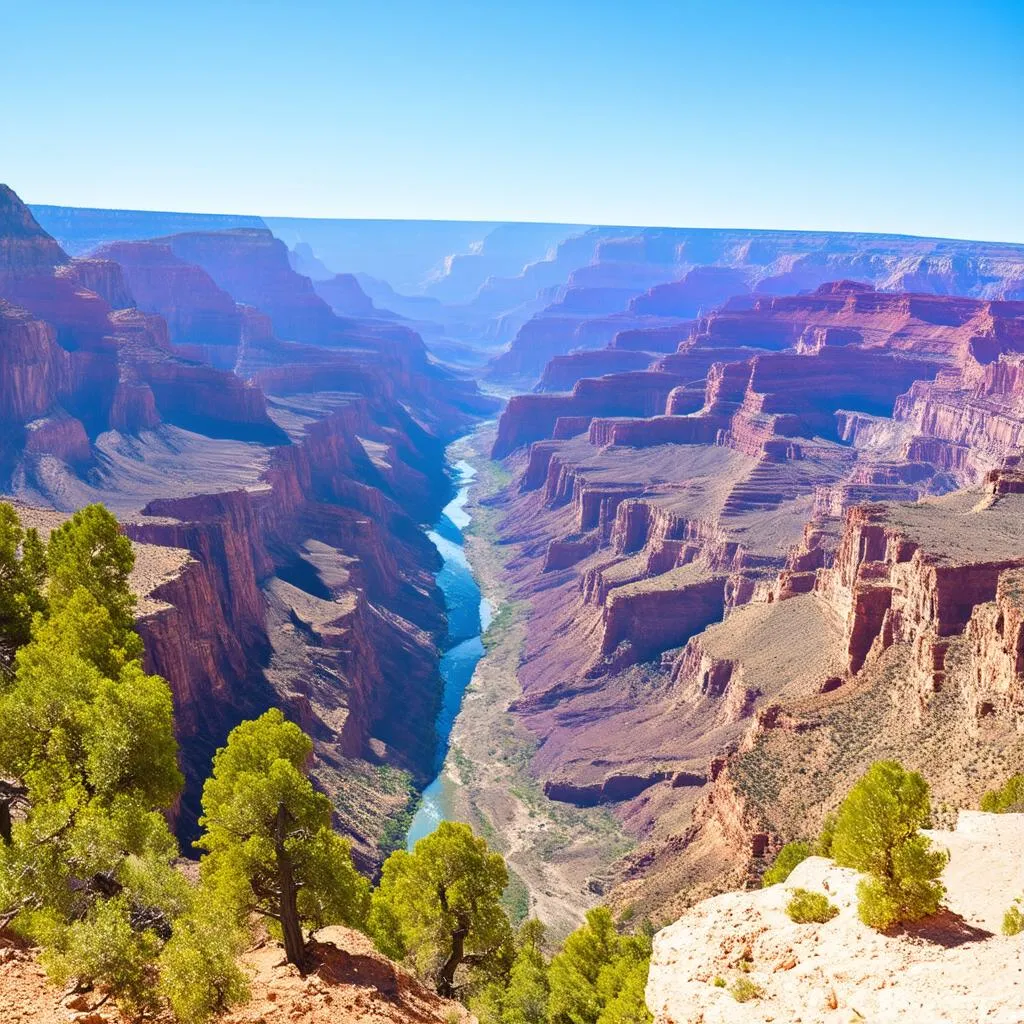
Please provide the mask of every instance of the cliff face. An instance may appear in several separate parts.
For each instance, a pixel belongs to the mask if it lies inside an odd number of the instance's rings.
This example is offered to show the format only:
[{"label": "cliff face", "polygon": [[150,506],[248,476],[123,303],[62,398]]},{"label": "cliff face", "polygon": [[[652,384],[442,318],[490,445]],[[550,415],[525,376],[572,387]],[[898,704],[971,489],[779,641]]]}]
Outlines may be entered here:
[{"label": "cliff face", "polygon": [[243,317],[233,298],[225,292],[199,267],[176,257],[169,245],[149,242],[119,242],[102,247],[97,253],[122,267],[126,283],[140,309],[162,316],[166,322],[171,340],[180,348],[187,348],[188,354],[220,369],[232,369],[236,363],[241,340]]},{"label": "cliff face", "polygon": [[[719,307],[751,305],[755,295],[784,296],[813,291],[825,283],[845,278],[865,282],[883,292],[965,296],[987,300],[1019,298],[1024,256],[1019,247],[880,236],[804,233],[618,229],[612,234],[598,228],[578,238],[577,245],[593,239],[589,263],[575,267],[545,304],[520,326],[507,351],[494,358],[490,371],[499,378],[534,380],[550,359],[582,349],[601,349],[608,345],[635,348],[643,343],[643,333],[675,328],[680,322]],[[781,326],[773,322],[756,344],[770,348]],[[730,324],[718,324],[721,341]]]},{"label": "cliff face", "polygon": [[[513,548],[509,585],[531,608],[514,712],[542,741],[533,764],[550,793],[569,801],[607,800],[642,845],[622,863],[612,901],[659,911],[760,871],[761,859],[792,835],[792,822],[818,816],[875,756],[897,755],[935,769],[945,793],[976,801],[981,783],[1012,771],[1020,710],[1014,580],[1024,564],[1024,540],[1017,521],[1020,333],[1024,306],[962,297],[883,293],[843,280],[801,296],[743,299],[695,322],[674,354],[625,348],[652,358],[648,369],[577,381],[571,393],[523,395],[511,400],[498,426],[493,455],[506,458],[515,476],[503,499],[502,539]],[[853,745],[826,767],[843,728],[823,711],[842,701],[845,714],[865,687],[874,695],[848,725],[873,736],[867,747]],[[956,735],[968,762],[986,765],[969,779],[916,744],[921,735]],[[671,781],[682,776],[709,780],[700,800]],[[813,787],[802,776],[810,759],[817,768]],[[879,722],[883,707],[902,711]]]},{"label": "cliff face", "polygon": [[[433,722],[439,694],[435,640],[444,630],[442,607],[432,576],[437,554],[396,500],[367,481],[365,445],[384,436],[365,406],[357,403],[313,424],[302,442],[279,449],[258,488],[151,502],[124,529],[137,541],[187,550],[192,558],[179,575],[156,589],[152,596],[167,605],[140,621],[149,667],[168,678],[175,693],[178,731],[187,755],[183,829],[191,829],[210,755],[234,724],[275,704],[283,706],[316,739],[318,778],[339,801],[339,818],[365,862],[372,863],[383,821],[370,821],[358,802],[372,800],[354,778],[343,784],[345,763],[383,759],[421,779],[433,762]],[[444,482],[421,475],[397,458],[377,482],[410,505],[435,508]]]},{"label": "cliff face", "polygon": [[67,510],[97,499],[111,504],[142,551],[176,552],[174,572],[142,575],[139,627],[146,643],[147,666],[171,682],[187,783],[177,826],[185,838],[194,832],[200,789],[214,751],[236,722],[280,705],[315,738],[315,775],[335,800],[339,825],[353,838],[356,855],[367,868],[377,863],[383,834],[433,765],[439,687],[437,639],[445,633],[443,604],[433,578],[439,559],[422,526],[435,520],[451,489],[444,467],[444,442],[497,404],[430,361],[416,332],[381,320],[341,320],[288,265],[281,243],[260,230],[110,244],[98,256],[71,261],[11,195],[4,194],[0,278],[0,425],[4,439],[4,489]]},{"label": "cliff face", "polygon": [[268,417],[262,392],[208,366],[173,353],[165,321],[137,310],[120,265],[109,259],[69,259],[35,221],[9,189],[4,194],[0,230],[4,262],[0,270],[4,348],[4,385],[0,399],[0,421],[10,442],[4,454],[5,483],[24,479],[46,489],[37,476],[38,461],[51,455],[80,473],[94,457],[90,445],[100,433],[111,429],[133,434],[167,423],[208,430],[215,435],[261,440],[284,438]]}]

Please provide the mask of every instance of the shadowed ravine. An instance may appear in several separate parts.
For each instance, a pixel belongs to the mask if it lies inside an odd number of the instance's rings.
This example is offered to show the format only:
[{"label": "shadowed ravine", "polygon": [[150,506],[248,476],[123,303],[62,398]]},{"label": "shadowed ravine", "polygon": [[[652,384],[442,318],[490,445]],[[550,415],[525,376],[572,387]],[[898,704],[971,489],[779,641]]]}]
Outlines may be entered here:
[{"label": "shadowed ravine", "polygon": [[421,802],[409,829],[407,843],[410,850],[417,840],[430,833],[449,812],[445,805],[442,769],[448,749],[450,733],[460,709],[463,695],[484,652],[481,636],[491,619],[490,604],[482,596],[465,554],[462,531],[470,522],[470,515],[465,511],[470,485],[476,471],[465,460],[454,464],[459,492],[444,509],[438,522],[429,535],[444,560],[436,579],[445,597],[448,619],[448,633],[445,652],[439,666],[444,685],[442,704],[436,724],[438,740],[434,779],[423,792]]}]

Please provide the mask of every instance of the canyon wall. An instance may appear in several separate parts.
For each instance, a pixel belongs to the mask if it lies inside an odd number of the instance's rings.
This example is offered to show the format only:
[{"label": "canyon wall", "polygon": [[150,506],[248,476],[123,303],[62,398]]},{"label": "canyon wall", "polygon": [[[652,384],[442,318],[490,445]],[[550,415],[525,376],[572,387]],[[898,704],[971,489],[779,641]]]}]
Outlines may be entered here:
[{"label": "canyon wall", "polygon": [[281,707],[315,739],[314,775],[334,800],[338,825],[352,838],[357,859],[368,869],[378,864],[393,819],[400,817],[434,765],[440,686],[437,645],[446,632],[442,597],[433,580],[440,559],[425,533],[451,493],[444,462],[444,444],[498,403],[431,361],[417,332],[397,322],[339,317],[291,267],[282,243],[257,228],[112,242],[92,257],[72,259],[42,230],[12,191],[0,192],[0,429],[4,437],[3,489],[29,503],[69,510],[96,499],[111,505],[142,552],[167,552],[174,571],[137,573],[147,668],[169,679],[187,784],[176,822],[183,839],[194,835],[201,786],[213,753],[235,724],[272,706]]},{"label": "canyon wall", "polygon": [[[1024,562],[1018,503],[1024,304],[976,298],[881,292],[861,282],[827,282],[810,295],[745,298],[693,321],[673,353],[626,347],[652,358],[646,369],[576,380],[570,392],[518,396],[509,402],[496,431],[493,455],[505,459],[514,479],[501,498],[500,539],[511,548],[508,585],[531,608],[518,676],[523,691],[511,711],[540,741],[532,766],[550,796],[578,804],[608,803],[640,846],[620,863],[612,903],[668,913],[714,889],[755,876],[800,820],[818,821],[873,756],[899,755],[922,766],[950,799],[977,800],[983,785],[1014,769],[1021,680],[1015,582]],[[966,776],[920,736],[952,737],[976,769]],[[560,357],[550,380],[590,356]],[[700,798],[672,779],[699,779]]]}]

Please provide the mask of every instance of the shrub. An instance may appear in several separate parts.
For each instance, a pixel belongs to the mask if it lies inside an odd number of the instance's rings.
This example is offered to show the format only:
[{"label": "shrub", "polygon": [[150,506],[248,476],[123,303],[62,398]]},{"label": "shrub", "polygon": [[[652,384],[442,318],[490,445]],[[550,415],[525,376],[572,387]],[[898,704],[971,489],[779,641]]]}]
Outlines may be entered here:
[{"label": "shrub", "polygon": [[766,870],[762,878],[762,886],[766,887],[783,882],[787,879],[796,866],[812,854],[810,848],[805,842],[791,842],[782,847],[768,870]]},{"label": "shrub", "polygon": [[802,888],[796,888],[787,904],[786,912],[790,919],[797,923],[825,923],[835,917],[839,912],[837,907],[831,903],[825,895]]},{"label": "shrub", "polygon": [[746,977],[740,977],[729,988],[729,992],[737,1002],[744,1003],[761,997],[763,993],[759,986]]},{"label": "shrub", "polygon": [[875,763],[852,789],[839,809],[832,844],[832,852],[837,863],[868,874],[858,885],[859,917],[870,926],[883,931],[903,922],[916,920],[937,910],[945,891],[938,879],[946,862],[946,853],[932,849],[930,840],[918,832],[929,816],[928,786],[919,774],[907,771],[894,760]]},{"label": "shrub", "polygon": [[1017,812],[1024,811],[1024,775],[1013,775],[1001,788],[987,792],[982,798],[980,805],[982,811],[993,813]]},{"label": "shrub", "polygon": [[725,988],[727,984],[726,980],[720,976],[716,976],[713,981],[713,986],[720,988]]},{"label": "shrub", "polygon": [[832,857],[832,844],[836,826],[837,816],[837,812],[830,812],[824,819],[821,832],[816,842],[814,851],[815,855],[826,857]]},{"label": "shrub", "polygon": [[1014,936],[1024,932],[1024,913],[1021,908],[1021,899],[1017,899],[1004,914],[1002,925],[1002,933],[1006,936]]}]

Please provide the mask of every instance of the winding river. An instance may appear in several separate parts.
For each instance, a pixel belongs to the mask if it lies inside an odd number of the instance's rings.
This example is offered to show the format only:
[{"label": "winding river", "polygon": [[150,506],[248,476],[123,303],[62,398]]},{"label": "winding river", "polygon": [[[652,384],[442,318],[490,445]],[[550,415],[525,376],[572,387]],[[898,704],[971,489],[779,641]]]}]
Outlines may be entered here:
[{"label": "winding river", "polygon": [[442,706],[437,720],[438,752],[434,778],[423,792],[421,801],[409,828],[407,843],[409,849],[421,838],[433,831],[447,815],[444,796],[443,766],[448,750],[450,733],[460,709],[463,695],[484,652],[482,634],[491,620],[491,608],[474,579],[464,549],[462,532],[472,519],[465,508],[475,470],[467,461],[459,461],[454,466],[458,493],[444,509],[438,522],[429,535],[444,560],[435,580],[444,594],[448,616],[448,637],[439,668],[443,683]]}]

